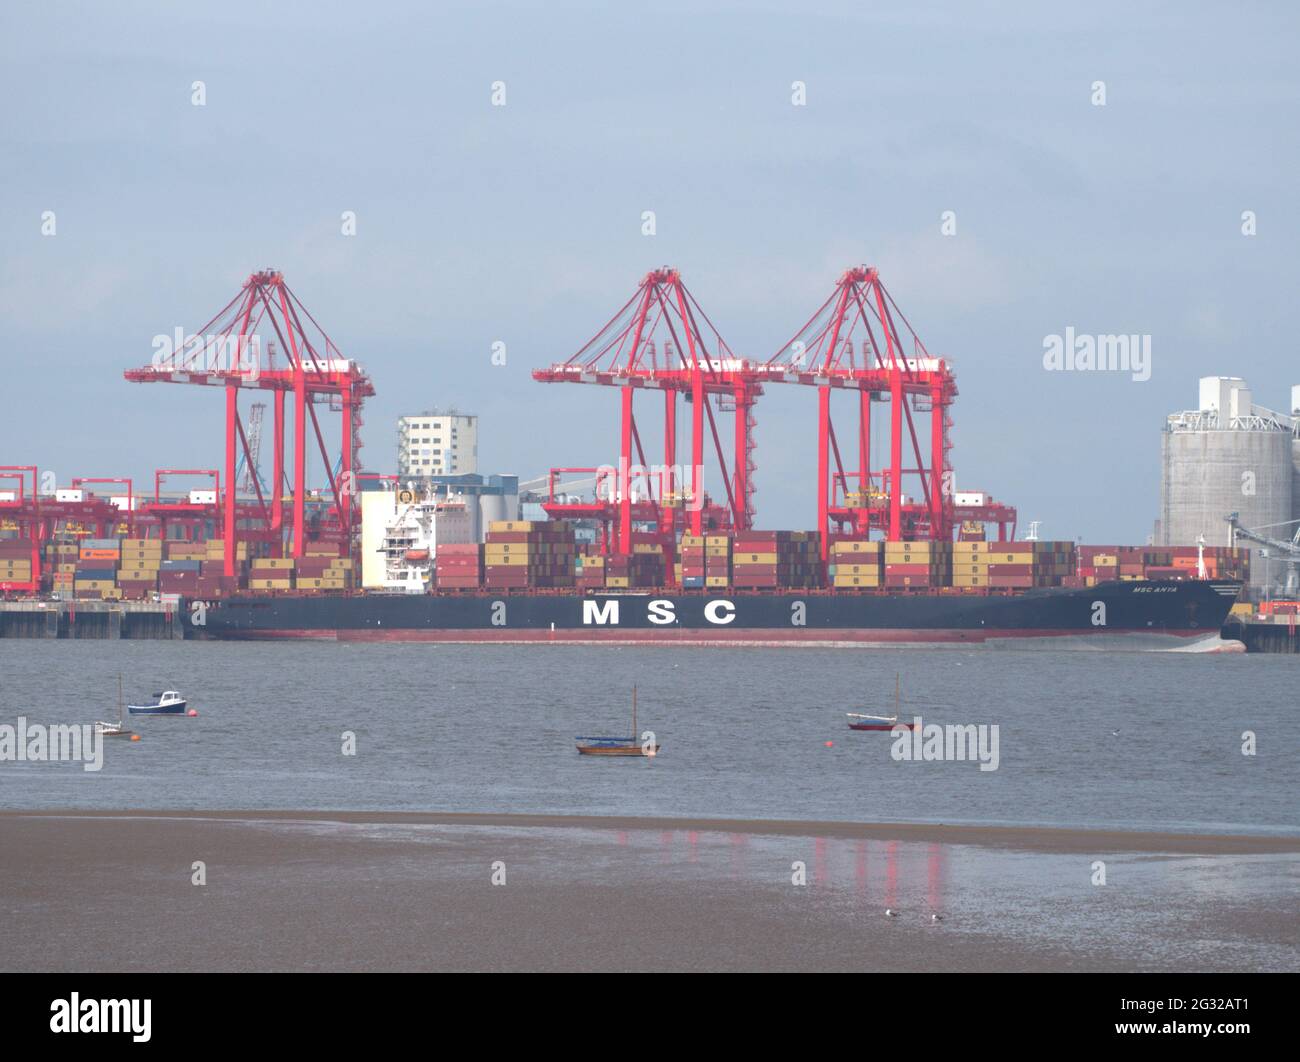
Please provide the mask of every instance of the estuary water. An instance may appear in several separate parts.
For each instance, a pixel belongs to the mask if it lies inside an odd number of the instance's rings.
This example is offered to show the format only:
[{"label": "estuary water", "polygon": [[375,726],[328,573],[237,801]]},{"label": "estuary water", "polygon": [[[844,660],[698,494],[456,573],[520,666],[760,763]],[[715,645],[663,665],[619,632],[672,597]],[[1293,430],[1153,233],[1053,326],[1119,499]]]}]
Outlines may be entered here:
[{"label": "estuary water", "polygon": [[[710,649],[0,640],[0,724],[86,723],[115,717],[119,672],[130,700],[170,687],[188,694],[198,718],[127,718],[141,741],[109,740],[98,773],[74,763],[0,761],[0,808],[363,809],[959,823],[1300,834],[1300,716],[1296,657],[965,650]],[[846,711],[892,712],[896,674],[901,674],[904,719],[920,714],[925,724],[997,725],[997,770],[981,770],[977,762],[895,760],[891,735],[849,731]],[[639,687],[639,729],[652,731],[663,750],[656,759],[597,760],[575,754],[574,735],[629,734],[632,683]]]}]

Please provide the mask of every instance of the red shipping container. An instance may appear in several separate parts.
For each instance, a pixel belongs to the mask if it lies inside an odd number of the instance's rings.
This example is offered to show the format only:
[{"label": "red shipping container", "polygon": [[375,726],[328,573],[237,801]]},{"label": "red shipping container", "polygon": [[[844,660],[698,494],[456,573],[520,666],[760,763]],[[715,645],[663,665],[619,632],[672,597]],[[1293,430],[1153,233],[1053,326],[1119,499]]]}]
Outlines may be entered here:
[{"label": "red shipping container", "polygon": [[929,564],[910,563],[906,564],[891,564],[885,564],[886,575],[909,576],[916,576],[929,575],[934,571],[934,567]]},{"label": "red shipping container", "polygon": [[742,576],[738,575],[733,577],[732,581],[734,586],[738,588],[774,588],[783,584],[775,574],[768,575],[748,574]]}]

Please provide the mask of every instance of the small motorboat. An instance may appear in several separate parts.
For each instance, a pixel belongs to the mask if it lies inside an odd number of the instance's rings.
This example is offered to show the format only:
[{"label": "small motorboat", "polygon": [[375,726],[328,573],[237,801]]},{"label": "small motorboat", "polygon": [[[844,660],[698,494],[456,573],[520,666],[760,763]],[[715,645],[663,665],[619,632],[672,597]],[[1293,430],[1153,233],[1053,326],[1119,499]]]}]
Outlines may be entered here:
[{"label": "small motorboat", "polygon": [[896,686],[895,709],[893,715],[889,716],[861,713],[846,713],[850,721],[848,725],[850,729],[858,731],[891,731],[896,728],[902,728],[910,731],[914,729],[914,722],[899,722],[899,713],[901,686],[901,676],[896,674]]},{"label": "small motorboat", "polygon": [[116,723],[101,721],[97,721],[94,725],[95,733],[103,737],[131,737],[134,733],[124,727],[122,679],[119,674],[119,688],[118,719]]},{"label": "small motorboat", "polygon": [[632,690],[632,734],[631,738],[617,737],[587,737],[579,736],[575,738],[578,753],[582,755],[636,757],[655,757],[661,748],[658,744],[640,743],[637,733],[637,697],[635,684]]},{"label": "small motorboat", "polygon": [[176,690],[155,693],[153,702],[143,705],[129,704],[128,709],[131,715],[173,715],[184,714],[187,704],[186,699]]}]

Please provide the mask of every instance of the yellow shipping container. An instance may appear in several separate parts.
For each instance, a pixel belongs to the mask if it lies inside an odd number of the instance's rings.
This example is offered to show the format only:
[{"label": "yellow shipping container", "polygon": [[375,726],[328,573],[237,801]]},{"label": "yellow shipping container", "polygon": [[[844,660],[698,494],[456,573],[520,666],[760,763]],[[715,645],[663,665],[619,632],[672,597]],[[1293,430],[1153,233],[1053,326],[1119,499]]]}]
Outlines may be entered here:
[{"label": "yellow shipping container", "polygon": [[295,565],[295,558],[257,558],[252,561],[251,567],[253,571],[272,570],[292,570]]},{"label": "yellow shipping container", "polygon": [[705,546],[730,546],[731,538],[726,535],[707,535],[703,537]]},{"label": "yellow shipping container", "polygon": [[879,541],[851,540],[853,541],[838,541],[831,544],[831,550],[832,554],[849,553],[880,553],[883,543]]},{"label": "yellow shipping container", "polygon": [[707,576],[705,582],[706,587],[728,587],[730,584],[730,579],[726,576]]},{"label": "yellow shipping container", "polygon": [[736,553],[733,558],[735,564],[777,564],[780,556],[776,553],[748,553],[744,554]]},{"label": "yellow shipping container", "polygon": [[834,564],[836,577],[851,575],[857,576],[880,575],[882,570],[878,564],[863,563],[857,564],[848,564],[841,562]]},{"label": "yellow shipping container", "polygon": [[845,575],[837,574],[832,581],[832,585],[837,588],[852,587],[875,588],[881,586],[881,581],[878,576],[870,575]]},{"label": "yellow shipping container", "polygon": [[75,590],[102,591],[116,588],[113,580],[75,580]]},{"label": "yellow shipping container", "polygon": [[544,527],[544,523],[532,521],[507,521],[491,521],[488,528],[489,532],[525,532]]},{"label": "yellow shipping container", "polygon": [[285,589],[292,589],[292,579],[250,579],[249,584],[250,589],[266,589],[270,590]]},{"label": "yellow shipping container", "polygon": [[630,586],[630,581],[629,577],[623,576],[610,576],[606,578],[606,586],[617,588],[626,588]]}]

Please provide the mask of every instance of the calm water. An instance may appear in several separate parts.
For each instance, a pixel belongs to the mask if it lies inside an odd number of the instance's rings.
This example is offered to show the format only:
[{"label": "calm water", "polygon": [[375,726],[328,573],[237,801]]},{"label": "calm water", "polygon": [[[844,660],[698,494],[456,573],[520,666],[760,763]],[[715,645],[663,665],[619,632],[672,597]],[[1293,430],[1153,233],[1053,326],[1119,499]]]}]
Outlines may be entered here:
[{"label": "calm water", "polygon": [[[191,696],[199,718],[133,719],[140,743],[108,742],[104,771],[87,774],[78,765],[0,763],[0,807],[370,809],[663,815],[1300,832],[1300,720],[1296,710],[1296,658],[975,651],[708,650],[38,641],[0,640],[0,722],[89,722],[115,713],[117,674],[125,677],[128,698],[175,686]],[[1000,725],[1000,769],[982,773],[974,763],[895,763],[889,734],[849,732],[845,710],[891,708],[895,671],[903,674],[904,716],[918,710],[927,722]],[[640,727],[653,729],[664,750],[657,760],[593,761],[574,753],[574,734],[627,733],[630,684],[640,686]],[[1258,756],[1241,755],[1242,731],[1257,733]],[[343,732],[356,733],[357,755],[341,755]]]}]

